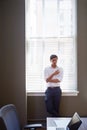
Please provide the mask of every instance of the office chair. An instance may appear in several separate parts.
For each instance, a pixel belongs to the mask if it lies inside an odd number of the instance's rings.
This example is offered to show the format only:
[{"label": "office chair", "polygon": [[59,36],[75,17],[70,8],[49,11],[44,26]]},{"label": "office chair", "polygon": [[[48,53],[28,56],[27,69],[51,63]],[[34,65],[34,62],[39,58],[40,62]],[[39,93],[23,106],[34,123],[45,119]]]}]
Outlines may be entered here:
[{"label": "office chair", "polygon": [[[0,130],[22,130],[21,126],[20,125],[20,121],[19,120],[17,111],[15,105],[11,104],[10,104],[3,106],[0,110]],[[42,128],[42,124],[28,124],[30,125],[26,125],[25,124],[24,129],[36,130],[38,128]]]}]

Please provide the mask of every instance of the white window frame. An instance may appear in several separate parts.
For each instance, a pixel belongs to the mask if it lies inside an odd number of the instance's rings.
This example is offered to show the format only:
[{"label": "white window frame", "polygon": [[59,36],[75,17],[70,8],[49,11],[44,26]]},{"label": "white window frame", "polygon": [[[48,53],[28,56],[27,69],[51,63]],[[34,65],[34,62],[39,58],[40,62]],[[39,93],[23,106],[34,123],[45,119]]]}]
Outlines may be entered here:
[{"label": "white window frame", "polygon": [[[62,96],[77,96],[79,92],[78,90],[78,86],[76,90],[71,90],[71,91],[70,90],[67,90],[67,91],[62,91]],[[28,90],[27,93],[28,96],[44,96],[44,92],[29,92]],[[76,50],[75,50],[76,56],[77,56],[77,46],[76,46]],[[76,15],[76,18],[77,18],[77,12],[75,8],[75,11],[76,12],[75,15]],[[75,5],[77,7],[77,0],[75,2],[76,5]],[[76,63],[77,63],[77,57],[76,57]],[[77,24],[77,19],[74,20],[76,21]],[[76,34],[77,34],[77,29],[76,29]],[[77,39],[74,40],[77,41]],[[77,37],[77,35],[76,36]],[[26,11],[25,11],[26,12]],[[76,69],[77,69],[77,68]],[[77,71],[77,70],[76,70]],[[78,84],[77,84],[78,85]]]}]

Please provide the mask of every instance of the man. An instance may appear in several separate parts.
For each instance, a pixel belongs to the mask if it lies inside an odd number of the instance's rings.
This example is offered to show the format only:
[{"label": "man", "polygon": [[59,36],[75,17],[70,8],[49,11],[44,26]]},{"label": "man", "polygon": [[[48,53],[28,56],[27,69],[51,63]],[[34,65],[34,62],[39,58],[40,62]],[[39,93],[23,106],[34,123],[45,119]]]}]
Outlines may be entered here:
[{"label": "man", "polygon": [[58,117],[59,115],[59,108],[61,96],[61,92],[60,83],[62,80],[63,76],[63,72],[62,68],[58,67],[57,64],[58,59],[57,55],[54,55],[54,54],[50,56],[50,58],[51,66],[45,68],[44,73],[45,80],[47,84],[47,88],[45,92],[45,100],[47,111],[48,112],[53,116],[51,117]]}]

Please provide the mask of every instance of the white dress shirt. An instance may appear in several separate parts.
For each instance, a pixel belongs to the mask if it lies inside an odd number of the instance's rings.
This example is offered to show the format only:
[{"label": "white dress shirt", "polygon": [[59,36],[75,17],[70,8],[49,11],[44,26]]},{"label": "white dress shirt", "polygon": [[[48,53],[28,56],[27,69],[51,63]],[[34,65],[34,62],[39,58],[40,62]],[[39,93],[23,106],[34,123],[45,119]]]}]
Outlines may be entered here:
[{"label": "white dress shirt", "polygon": [[53,73],[58,70],[59,70],[59,72],[56,76],[55,74],[52,79],[57,79],[61,81],[56,83],[49,82],[45,83],[47,84],[47,87],[55,87],[60,86],[60,82],[62,81],[63,75],[63,69],[57,66],[58,67],[54,68],[50,66],[48,67],[46,67],[44,71],[44,76],[45,80]]}]

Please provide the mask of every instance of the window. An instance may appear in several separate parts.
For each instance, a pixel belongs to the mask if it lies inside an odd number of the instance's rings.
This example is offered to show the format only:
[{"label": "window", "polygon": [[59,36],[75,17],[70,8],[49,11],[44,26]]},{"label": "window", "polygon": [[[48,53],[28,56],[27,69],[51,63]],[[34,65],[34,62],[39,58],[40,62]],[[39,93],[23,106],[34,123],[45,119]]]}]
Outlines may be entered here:
[{"label": "window", "polygon": [[27,92],[44,92],[46,88],[43,72],[45,66],[50,65],[50,61],[49,60],[50,54],[57,54],[59,58],[58,63],[58,65],[62,67],[64,71],[64,76],[61,85],[62,90],[66,91],[70,91],[77,90],[77,63],[76,56],[77,58],[76,52],[77,54],[76,47],[77,46],[76,39],[76,0],[26,0],[26,84]]}]

